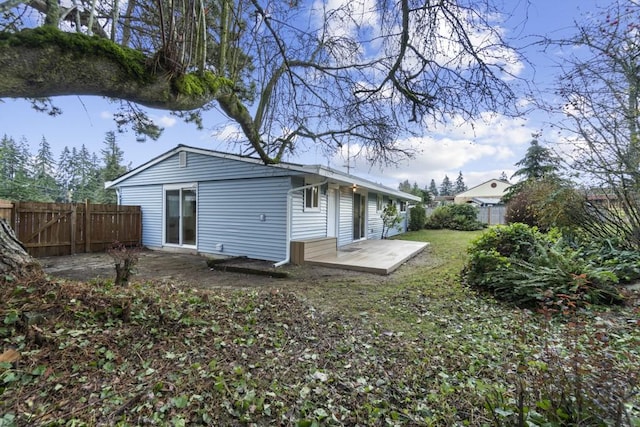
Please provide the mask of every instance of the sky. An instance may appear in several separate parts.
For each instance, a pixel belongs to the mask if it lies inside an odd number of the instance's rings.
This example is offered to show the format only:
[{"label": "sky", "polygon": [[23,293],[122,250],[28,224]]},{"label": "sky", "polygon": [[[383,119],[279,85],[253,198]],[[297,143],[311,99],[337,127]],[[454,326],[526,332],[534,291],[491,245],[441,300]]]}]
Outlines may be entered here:
[{"label": "sky", "polygon": [[[532,111],[519,118],[499,117],[486,112],[483,118],[472,123],[454,120],[446,126],[437,126],[426,130],[424,136],[403,141],[416,149],[415,158],[398,161],[398,165],[381,168],[369,166],[363,159],[349,161],[349,172],[394,188],[405,179],[422,187],[428,186],[432,178],[439,186],[446,174],[453,182],[461,171],[468,188],[494,178],[499,178],[503,171],[509,178],[516,169],[514,164],[523,158],[534,133],[542,132],[541,142],[553,147],[561,136],[551,130],[550,125],[555,119],[537,111]],[[53,117],[34,111],[28,101],[7,99],[0,101],[0,133],[17,139],[26,138],[33,153],[44,136],[49,143],[56,159],[65,146],[78,148],[84,143],[91,152],[99,153],[107,132],[116,129],[111,115],[117,110],[117,104],[99,97],[69,96],[52,99],[63,111],[62,115]],[[126,164],[136,167],[180,144],[228,152],[237,153],[237,147],[229,146],[220,136],[230,124],[223,114],[214,110],[205,113],[204,129],[200,130],[165,111],[148,109],[153,120],[165,129],[160,139],[140,142],[132,131],[116,134],[118,144],[124,152]],[[507,22],[504,29],[508,37],[517,37],[517,44],[525,45],[535,40],[535,35],[547,35],[555,37],[570,33],[570,26],[584,14],[593,10],[599,2],[592,0],[502,0],[504,12],[512,16]],[[557,52],[544,56],[535,48],[529,48],[524,51],[530,63],[522,63],[522,76],[535,76],[535,83],[543,86],[549,84],[557,70],[554,63]],[[308,164],[321,164],[347,172],[347,155],[327,159],[322,149],[312,147],[294,157],[286,157],[285,161]]]}]

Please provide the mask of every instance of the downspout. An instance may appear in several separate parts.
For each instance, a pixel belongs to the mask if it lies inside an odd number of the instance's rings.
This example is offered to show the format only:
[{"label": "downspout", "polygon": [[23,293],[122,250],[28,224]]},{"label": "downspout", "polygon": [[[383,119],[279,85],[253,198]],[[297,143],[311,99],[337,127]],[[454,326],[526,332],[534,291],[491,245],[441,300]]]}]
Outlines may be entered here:
[{"label": "downspout", "polygon": [[303,186],[295,188],[289,189],[287,192],[287,202],[286,225],[286,257],[282,260],[273,264],[273,267],[279,267],[286,264],[290,262],[290,249],[291,239],[292,217],[292,196],[293,192],[306,190],[306,189],[324,185],[324,184],[328,183],[328,179],[326,179],[319,183],[310,184]]}]

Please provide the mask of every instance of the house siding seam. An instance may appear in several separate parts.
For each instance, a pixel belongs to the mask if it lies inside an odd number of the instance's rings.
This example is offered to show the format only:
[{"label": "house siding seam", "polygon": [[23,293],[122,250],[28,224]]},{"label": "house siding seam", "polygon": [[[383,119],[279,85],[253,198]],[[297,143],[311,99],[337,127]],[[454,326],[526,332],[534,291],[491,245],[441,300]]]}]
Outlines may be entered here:
[{"label": "house siding seam", "polygon": [[162,247],[163,226],[162,222],[163,218],[163,185],[146,185],[148,186],[127,187],[121,189],[121,203],[124,205],[137,205],[141,206],[142,216],[142,244],[146,246],[155,247]]},{"label": "house siding seam", "polygon": [[339,202],[339,227],[338,246],[343,246],[353,242],[353,190],[349,187],[340,187]]},{"label": "house siding seam", "polygon": [[196,182],[222,180],[229,180],[245,178],[258,178],[284,176],[290,176],[297,173],[279,168],[258,164],[249,163],[233,159],[217,158],[187,151],[186,167],[179,167],[179,153],[171,156],[150,168],[143,170],[118,184],[119,187],[138,186],[158,184],[169,184],[187,182]]},{"label": "house siding seam", "polygon": [[[286,214],[287,192],[291,187],[291,179],[287,177],[276,177],[274,178],[246,179],[200,182],[199,189],[198,251],[205,253],[247,257],[272,261],[277,261],[286,257]],[[264,214],[264,221],[260,218]]]}]

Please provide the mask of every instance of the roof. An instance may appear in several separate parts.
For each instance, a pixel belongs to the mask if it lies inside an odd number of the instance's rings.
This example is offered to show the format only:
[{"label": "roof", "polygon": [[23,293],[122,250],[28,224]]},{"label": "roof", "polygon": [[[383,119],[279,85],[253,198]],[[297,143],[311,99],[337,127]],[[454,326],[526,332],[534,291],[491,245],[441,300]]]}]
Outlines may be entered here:
[{"label": "roof", "polygon": [[471,200],[474,202],[485,205],[494,205],[501,204],[501,200],[503,200],[499,197],[475,197]]},{"label": "roof", "polygon": [[293,163],[283,162],[277,164],[265,165],[260,159],[252,157],[237,155],[206,149],[198,148],[180,144],[174,148],[158,156],[117,178],[112,181],[105,183],[105,188],[110,188],[117,187],[118,184],[180,152],[189,152],[202,155],[233,160],[262,165],[266,167],[270,167],[297,172],[309,175],[316,175],[327,179],[332,182],[344,185],[362,187],[373,191],[411,201],[420,202],[421,198],[368,180],[321,165],[306,165]]}]

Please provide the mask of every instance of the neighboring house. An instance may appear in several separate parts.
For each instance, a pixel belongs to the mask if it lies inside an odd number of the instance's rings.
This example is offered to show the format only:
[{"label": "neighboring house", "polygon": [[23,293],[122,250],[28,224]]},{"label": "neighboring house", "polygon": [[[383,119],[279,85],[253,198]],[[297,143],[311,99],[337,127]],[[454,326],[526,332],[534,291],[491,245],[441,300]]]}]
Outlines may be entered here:
[{"label": "neighboring house", "polygon": [[501,204],[501,200],[505,193],[511,186],[511,184],[505,181],[497,179],[492,179],[456,195],[454,199],[454,204],[473,203],[479,206],[488,206]]},{"label": "neighboring house", "polygon": [[403,218],[401,230],[391,230],[389,236],[406,230],[406,205],[421,201],[418,197],[322,166],[285,163],[266,165],[257,159],[181,145],[106,184],[106,188],[116,188],[119,203],[142,206],[143,245],[151,248],[182,249],[207,254],[238,256],[274,261],[279,265],[289,261],[291,242],[335,236],[338,247],[364,239],[380,239],[382,230],[381,213],[386,203],[395,203]]}]

